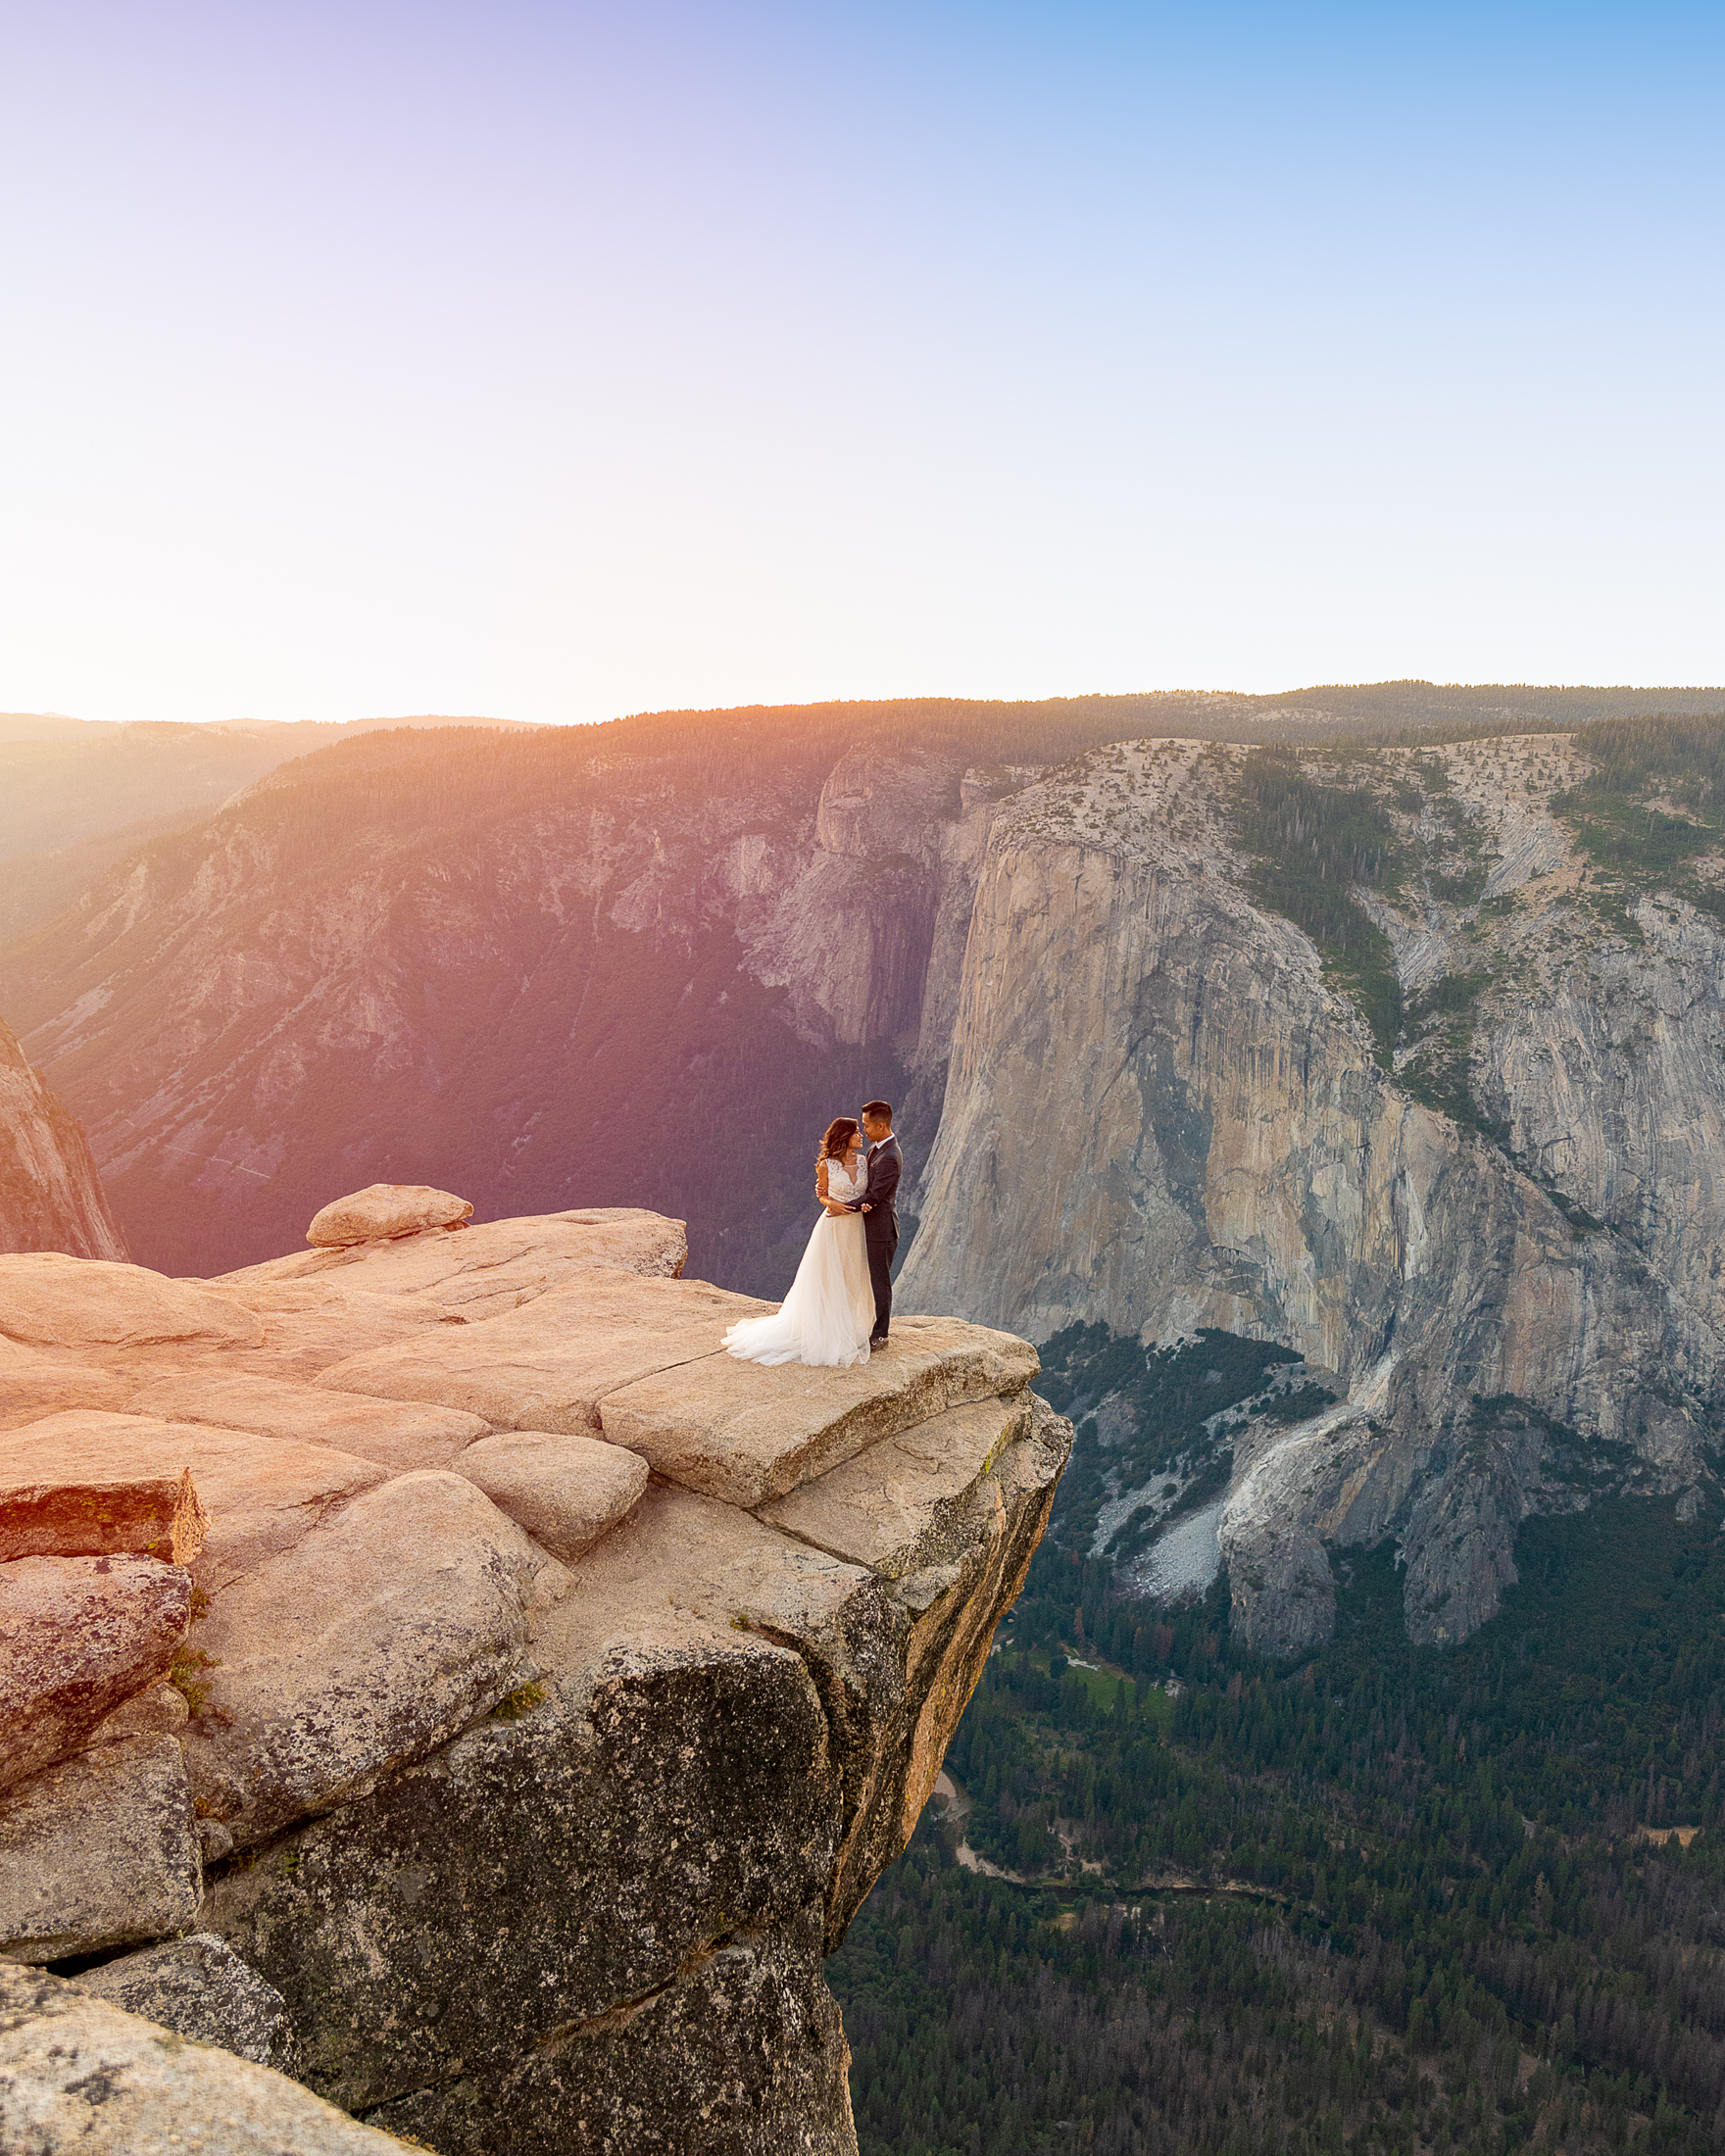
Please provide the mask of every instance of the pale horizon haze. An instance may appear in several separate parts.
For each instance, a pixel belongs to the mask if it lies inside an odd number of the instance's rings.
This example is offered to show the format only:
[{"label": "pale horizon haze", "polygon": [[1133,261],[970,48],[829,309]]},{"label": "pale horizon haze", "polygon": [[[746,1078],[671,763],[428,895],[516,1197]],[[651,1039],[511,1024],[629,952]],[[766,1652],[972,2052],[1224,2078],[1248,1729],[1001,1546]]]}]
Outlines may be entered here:
[{"label": "pale horizon haze", "polygon": [[567,723],[643,710],[917,695],[1014,697],[1393,679],[1684,685],[1725,678],[1719,506],[1725,474],[1722,11],[1695,6],[1285,7],[669,4],[67,4],[1,7],[0,708],[123,719],[324,719],[429,710]]}]

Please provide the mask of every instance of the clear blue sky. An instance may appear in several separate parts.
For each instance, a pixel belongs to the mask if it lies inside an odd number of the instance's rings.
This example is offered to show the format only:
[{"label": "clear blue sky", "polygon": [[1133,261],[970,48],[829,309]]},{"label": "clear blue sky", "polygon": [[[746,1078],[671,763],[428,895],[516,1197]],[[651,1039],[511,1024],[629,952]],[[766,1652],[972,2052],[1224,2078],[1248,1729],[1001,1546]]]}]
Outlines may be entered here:
[{"label": "clear blue sky", "polygon": [[530,4],[10,3],[0,10],[0,706],[117,717],[333,717],[438,710],[567,720],[649,708],[908,693],[1005,695],[1385,678],[1718,682],[1722,677],[1725,9],[1700,7],[966,5]]}]

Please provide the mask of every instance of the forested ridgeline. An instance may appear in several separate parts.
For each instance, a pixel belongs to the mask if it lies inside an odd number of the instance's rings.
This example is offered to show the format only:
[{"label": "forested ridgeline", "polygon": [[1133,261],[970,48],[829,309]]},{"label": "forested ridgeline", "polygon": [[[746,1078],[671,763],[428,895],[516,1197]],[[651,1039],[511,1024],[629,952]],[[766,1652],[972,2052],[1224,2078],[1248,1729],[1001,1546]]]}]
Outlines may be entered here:
[{"label": "forested ridgeline", "polygon": [[1153,737],[1290,744],[1387,744],[1569,730],[1608,720],[1725,711],[1725,688],[1555,687],[1513,684],[1457,685],[1403,680],[1369,684],[1321,685],[1255,695],[1223,691],[1167,691],[1021,701],[928,698],[639,714],[581,732],[604,736],[628,753],[659,753],[662,746],[699,739],[836,743],[836,754],[855,739],[952,751],[976,763],[1056,763],[1114,741]]},{"label": "forested ridgeline", "polygon": [[[370,773],[391,770],[390,812],[401,814],[400,775],[409,765],[437,766],[444,778],[423,804],[434,815],[442,804],[469,815],[476,805],[467,787],[476,778],[485,794],[508,793],[523,808],[553,787],[603,783],[630,763],[654,764],[678,788],[815,786],[850,748],[932,751],[966,766],[1056,765],[1116,741],[1158,736],[1295,746],[1366,746],[1589,728],[1602,721],[1648,722],[1662,714],[1720,713],[1725,690],[1561,689],[1394,683],[1304,689],[1260,697],[1188,691],[1022,701],[925,698],[640,713],[601,724],[513,731],[446,726],[434,734],[369,734],[322,752],[365,791]],[[302,759],[281,770],[305,773],[312,760]]]},{"label": "forested ridgeline", "polygon": [[1257,1661],[1230,1642],[1225,1581],[1177,1610],[1132,1601],[1074,1537],[1048,1542],[948,1756],[960,1803],[928,1812],[910,1852],[867,1902],[832,1970],[852,2040],[858,2128],[868,2156],[1079,2148],[1228,2156],[1260,2150],[1705,2150],[1725,2145],[1725,1827],[1718,1735],[1725,1720],[1725,1553],[1718,1503],[1684,1523],[1670,1500],[1596,1494],[1589,1510],[1527,1523],[1502,1613],[1455,1650],[1408,1644],[1393,1550],[1337,1552],[1339,1629],[1331,1646],[1294,1668]]}]

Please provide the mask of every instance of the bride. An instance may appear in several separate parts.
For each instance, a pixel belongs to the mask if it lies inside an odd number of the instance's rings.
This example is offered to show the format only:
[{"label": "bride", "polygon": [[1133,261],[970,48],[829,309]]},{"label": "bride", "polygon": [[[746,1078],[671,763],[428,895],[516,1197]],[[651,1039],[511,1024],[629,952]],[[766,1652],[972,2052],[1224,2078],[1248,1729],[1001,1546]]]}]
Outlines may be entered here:
[{"label": "bride", "polygon": [[839,1117],[828,1126],[818,1154],[816,1188],[822,1207],[790,1290],[778,1312],[739,1321],[723,1337],[722,1345],[733,1357],[770,1365],[799,1361],[811,1365],[843,1366],[867,1360],[875,1308],[861,1213],[850,1209],[866,1189],[867,1173],[857,1120]]}]

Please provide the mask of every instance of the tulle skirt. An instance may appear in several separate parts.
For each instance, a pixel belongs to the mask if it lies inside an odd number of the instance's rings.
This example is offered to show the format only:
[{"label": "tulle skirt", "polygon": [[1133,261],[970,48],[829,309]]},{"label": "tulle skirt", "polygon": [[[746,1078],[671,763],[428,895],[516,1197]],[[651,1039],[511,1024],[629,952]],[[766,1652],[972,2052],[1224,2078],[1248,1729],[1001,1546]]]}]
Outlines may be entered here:
[{"label": "tulle skirt", "polygon": [[823,1212],[816,1222],[787,1297],[777,1312],[739,1321],[724,1334],[722,1344],[733,1357],[769,1365],[799,1362],[810,1365],[844,1366],[867,1360],[875,1307],[866,1257],[863,1220],[860,1214],[831,1215]]}]

